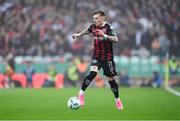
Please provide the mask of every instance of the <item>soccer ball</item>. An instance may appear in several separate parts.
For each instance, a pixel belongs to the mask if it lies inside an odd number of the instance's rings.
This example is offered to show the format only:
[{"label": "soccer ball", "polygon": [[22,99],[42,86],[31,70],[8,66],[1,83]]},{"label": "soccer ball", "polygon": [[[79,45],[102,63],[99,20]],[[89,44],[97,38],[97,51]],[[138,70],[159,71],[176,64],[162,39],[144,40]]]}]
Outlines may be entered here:
[{"label": "soccer ball", "polygon": [[70,97],[68,100],[68,107],[71,109],[78,109],[80,106],[80,102],[78,98],[76,97]]}]

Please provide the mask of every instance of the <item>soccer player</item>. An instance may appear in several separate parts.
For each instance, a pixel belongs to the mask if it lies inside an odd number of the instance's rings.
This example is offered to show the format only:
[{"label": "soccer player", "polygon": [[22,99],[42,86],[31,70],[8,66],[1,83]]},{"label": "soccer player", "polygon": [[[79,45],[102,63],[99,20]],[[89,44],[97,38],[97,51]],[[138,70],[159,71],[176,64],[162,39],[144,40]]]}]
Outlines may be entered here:
[{"label": "soccer player", "polygon": [[79,98],[81,106],[84,106],[84,93],[86,89],[88,86],[96,76],[99,69],[103,68],[104,76],[108,77],[109,83],[112,91],[115,97],[115,101],[117,109],[122,110],[123,108],[122,102],[121,101],[119,97],[119,94],[118,85],[115,80],[116,80],[115,75],[117,78],[117,73],[115,69],[115,64],[113,58],[113,43],[119,42],[115,32],[113,28],[110,24],[105,21],[105,13],[102,11],[95,11],[93,15],[94,24],[92,24],[87,28],[82,31],[83,32],[78,33],[74,33],[73,36],[74,39],[82,36],[88,34],[92,33],[92,34],[94,37],[94,47],[93,54],[91,62],[90,73],[85,77],[80,91],[79,92]]}]

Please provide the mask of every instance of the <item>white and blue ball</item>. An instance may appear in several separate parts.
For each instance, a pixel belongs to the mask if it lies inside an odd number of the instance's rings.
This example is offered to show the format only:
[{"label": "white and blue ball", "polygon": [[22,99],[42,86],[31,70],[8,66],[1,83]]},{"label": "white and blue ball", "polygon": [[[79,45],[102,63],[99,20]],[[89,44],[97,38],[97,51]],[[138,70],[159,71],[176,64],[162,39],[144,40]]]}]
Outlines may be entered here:
[{"label": "white and blue ball", "polygon": [[78,98],[76,97],[70,97],[68,100],[68,107],[71,109],[78,109],[80,106],[80,102]]}]

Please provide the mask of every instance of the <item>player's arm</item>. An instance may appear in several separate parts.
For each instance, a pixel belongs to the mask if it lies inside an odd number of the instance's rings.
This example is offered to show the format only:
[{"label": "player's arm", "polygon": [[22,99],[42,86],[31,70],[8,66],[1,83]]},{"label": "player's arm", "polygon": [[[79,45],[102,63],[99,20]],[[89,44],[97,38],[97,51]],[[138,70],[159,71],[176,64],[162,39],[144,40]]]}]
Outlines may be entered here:
[{"label": "player's arm", "polygon": [[99,35],[104,37],[104,38],[108,39],[113,42],[118,42],[118,39],[115,33],[114,29],[111,28],[110,31],[110,35],[105,34],[102,30],[98,29],[100,30],[97,30]]},{"label": "player's arm", "polygon": [[112,36],[104,34],[103,36],[111,41],[116,42],[118,42],[118,40],[117,36]]},{"label": "player's arm", "polygon": [[78,33],[74,33],[73,35],[73,39],[77,38],[90,33],[88,29],[90,28],[87,28],[82,31]]}]

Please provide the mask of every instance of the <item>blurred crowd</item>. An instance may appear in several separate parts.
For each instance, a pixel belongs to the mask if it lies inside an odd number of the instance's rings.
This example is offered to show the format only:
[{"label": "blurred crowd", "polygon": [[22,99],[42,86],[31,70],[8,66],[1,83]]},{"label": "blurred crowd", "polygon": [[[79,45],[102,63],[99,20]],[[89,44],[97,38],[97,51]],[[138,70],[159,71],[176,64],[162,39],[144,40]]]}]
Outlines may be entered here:
[{"label": "blurred crowd", "polygon": [[172,54],[178,56],[180,56],[180,15],[179,9],[180,1],[178,0],[106,0],[0,0],[0,56],[6,56],[9,52],[13,52],[16,55],[39,55],[43,56],[48,55],[52,56],[57,55],[63,56],[67,52],[79,55],[89,55],[92,48],[92,37],[90,36],[85,36],[77,40],[72,39],[72,32],[78,32],[87,27],[93,22],[92,13],[96,10],[105,10],[107,17],[107,21],[114,26],[119,39],[119,41],[115,46],[114,55],[120,55],[131,56],[136,55],[142,57],[148,57],[151,55],[157,55],[164,58],[166,54]]}]

